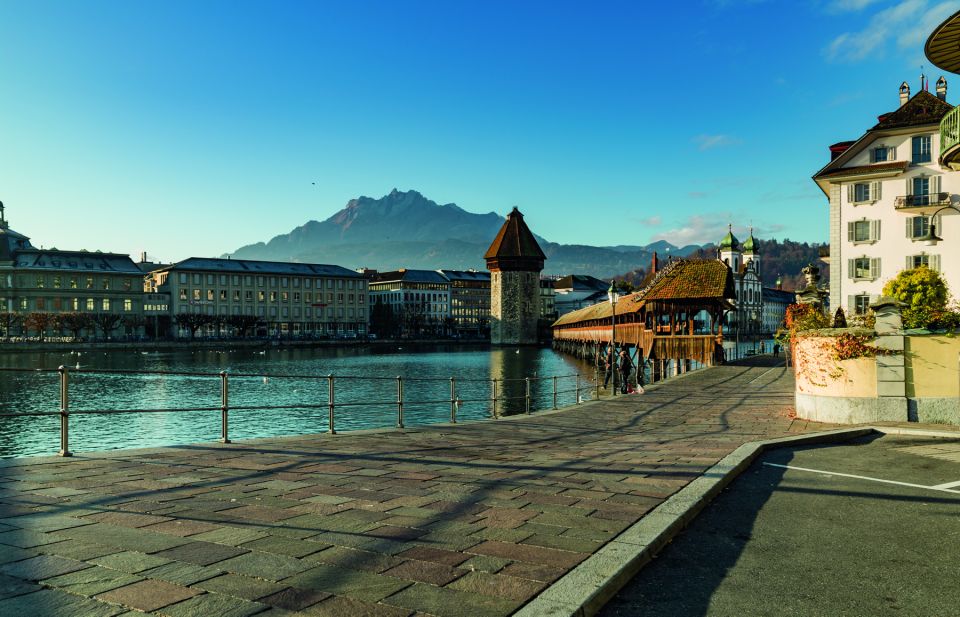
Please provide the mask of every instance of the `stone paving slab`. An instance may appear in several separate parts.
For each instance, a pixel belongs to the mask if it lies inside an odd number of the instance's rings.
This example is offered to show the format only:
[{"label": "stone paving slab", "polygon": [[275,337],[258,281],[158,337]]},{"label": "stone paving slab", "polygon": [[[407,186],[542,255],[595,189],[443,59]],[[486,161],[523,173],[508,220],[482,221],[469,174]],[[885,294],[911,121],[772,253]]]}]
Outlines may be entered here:
[{"label": "stone paving slab", "polygon": [[296,612],[311,615],[507,615],[524,605],[744,443],[823,430],[829,427],[792,418],[793,375],[781,368],[725,366],[692,373],[647,392],[551,412],[482,423],[207,444],[12,461],[0,465],[0,614],[38,614],[20,609],[34,595],[41,610],[61,604],[64,614],[116,615],[132,609],[164,615],[281,615]]}]

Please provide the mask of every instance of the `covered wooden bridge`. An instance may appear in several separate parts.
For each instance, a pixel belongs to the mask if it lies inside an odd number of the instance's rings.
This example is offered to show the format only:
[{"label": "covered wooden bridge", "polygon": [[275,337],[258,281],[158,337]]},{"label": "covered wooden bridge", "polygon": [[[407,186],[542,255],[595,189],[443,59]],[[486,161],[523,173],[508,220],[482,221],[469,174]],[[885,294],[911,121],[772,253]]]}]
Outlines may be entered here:
[{"label": "covered wooden bridge", "polygon": [[[680,372],[693,361],[706,365],[715,364],[723,334],[723,314],[732,308],[735,297],[733,275],[726,264],[718,260],[697,260],[675,259],[658,271],[640,291],[621,297],[616,304],[616,345],[634,349],[632,353],[646,360],[654,360],[654,369],[665,370],[664,361],[674,360],[675,371]],[[553,344],[556,349],[584,357],[594,357],[611,342],[613,308],[608,301],[565,314],[552,324]]]}]

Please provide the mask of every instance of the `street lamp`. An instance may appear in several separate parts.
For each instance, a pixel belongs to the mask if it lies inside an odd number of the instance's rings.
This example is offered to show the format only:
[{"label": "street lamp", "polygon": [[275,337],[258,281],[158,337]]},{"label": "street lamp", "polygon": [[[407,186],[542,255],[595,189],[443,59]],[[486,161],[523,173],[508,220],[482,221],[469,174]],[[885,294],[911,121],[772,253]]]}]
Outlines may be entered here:
[{"label": "street lamp", "polygon": [[613,381],[613,396],[617,395],[617,368],[616,364],[617,360],[615,338],[616,304],[619,298],[614,280],[612,280],[611,285],[608,291],[608,297],[612,310],[611,346],[612,361],[610,369],[613,373],[612,377]]},{"label": "street lamp", "polygon": [[960,209],[953,205],[947,205],[937,210],[931,215],[927,233],[916,239],[923,242],[929,246],[936,246],[938,242],[942,241],[944,239],[936,235],[936,226],[934,222],[935,217],[945,210],[950,209],[960,212]]}]

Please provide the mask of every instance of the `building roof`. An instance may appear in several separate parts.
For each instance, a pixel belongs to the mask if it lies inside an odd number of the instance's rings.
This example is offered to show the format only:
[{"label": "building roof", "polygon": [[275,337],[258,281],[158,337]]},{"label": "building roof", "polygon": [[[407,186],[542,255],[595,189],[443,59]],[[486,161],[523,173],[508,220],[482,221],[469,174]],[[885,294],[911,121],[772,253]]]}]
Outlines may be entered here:
[{"label": "building roof", "polygon": [[452,282],[455,281],[476,281],[489,283],[491,279],[491,274],[487,271],[483,271],[469,270],[465,271],[459,270],[450,270],[442,269],[437,271]]},{"label": "building roof", "polygon": [[748,238],[744,242],[742,246],[744,254],[759,255],[759,242],[754,238],[751,226]]},{"label": "building roof", "polygon": [[[666,265],[645,288],[635,293],[623,296],[617,301],[616,310],[618,314],[638,311],[646,302],[677,300],[722,300],[735,297],[732,273],[725,263],[715,260],[701,260],[675,259]],[[609,319],[613,311],[609,302],[604,301],[567,314],[559,318],[552,326],[557,326],[601,319]]]},{"label": "building roof", "polygon": [[371,278],[371,282],[385,282],[400,281],[410,283],[434,283],[449,284],[449,280],[439,272],[431,270],[403,269],[387,272],[379,272]]},{"label": "building roof", "polygon": [[142,276],[143,273],[132,260],[129,255],[122,254],[82,251],[62,251],[54,249],[47,250],[43,249],[30,248],[16,251],[14,267],[33,270],[72,271],[80,273],[123,274]]},{"label": "building roof", "polygon": [[898,109],[882,116],[879,122],[871,129],[871,131],[928,125],[933,124],[938,125],[944,116],[953,109],[952,105],[925,90],[921,90]]},{"label": "building roof", "polygon": [[818,174],[816,178],[827,178],[879,174],[899,173],[905,170],[909,165],[909,161],[893,161],[895,162],[880,163],[868,165],[838,168],[828,172]]},{"label": "building roof", "polygon": [[487,261],[488,269],[495,270],[499,269],[533,271],[541,271],[546,257],[532,233],[524,221],[523,216],[515,206],[508,216],[484,256]]},{"label": "building roof", "polygon": [[554,289],[568,289],[574,291],[590,291],[590,290],[606,292],[610,285],[610,283],[589,275],[571,274],[554,281]]},{"label": "building roof", "polygon": [[33,248],[28,237],[11,229],[3,222],[0,226],[0,262],[6,262],[14,260],[15,253],[21,250]]},{"label": "building roof", "polygon": [[263,274],[317,276],[328,276],[346,278],[364,278],[361,274],[349,269],[337,265],[263,261],[234,259],[206,258],[193,257],[159,269],[153,272],[174,271],[188,271],[219,272],[245,274]]},{"label": "building roof", "polygon": [[775,301],[786,302],[788,305],[796,302],[796,296],[794,292],[771,288],[762,288],[762,296],[764,301]]}]

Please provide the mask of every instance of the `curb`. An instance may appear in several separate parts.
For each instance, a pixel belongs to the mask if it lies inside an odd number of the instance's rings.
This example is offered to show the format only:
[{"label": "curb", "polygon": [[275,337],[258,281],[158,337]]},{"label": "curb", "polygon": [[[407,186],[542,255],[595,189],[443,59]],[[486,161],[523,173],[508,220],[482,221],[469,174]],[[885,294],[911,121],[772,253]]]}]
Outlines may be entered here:
[{"label": "curb", "polygon": [[876,433],[886,434],[960,438],[959,432],[879,426],[862,426],[747,443],[742,445],[608,543],[516,612],[513,617],[588,617],[595,614],[667,544],[687,526],[706,505],[764,452],[779,447],[798,446],[846,441]]}]

